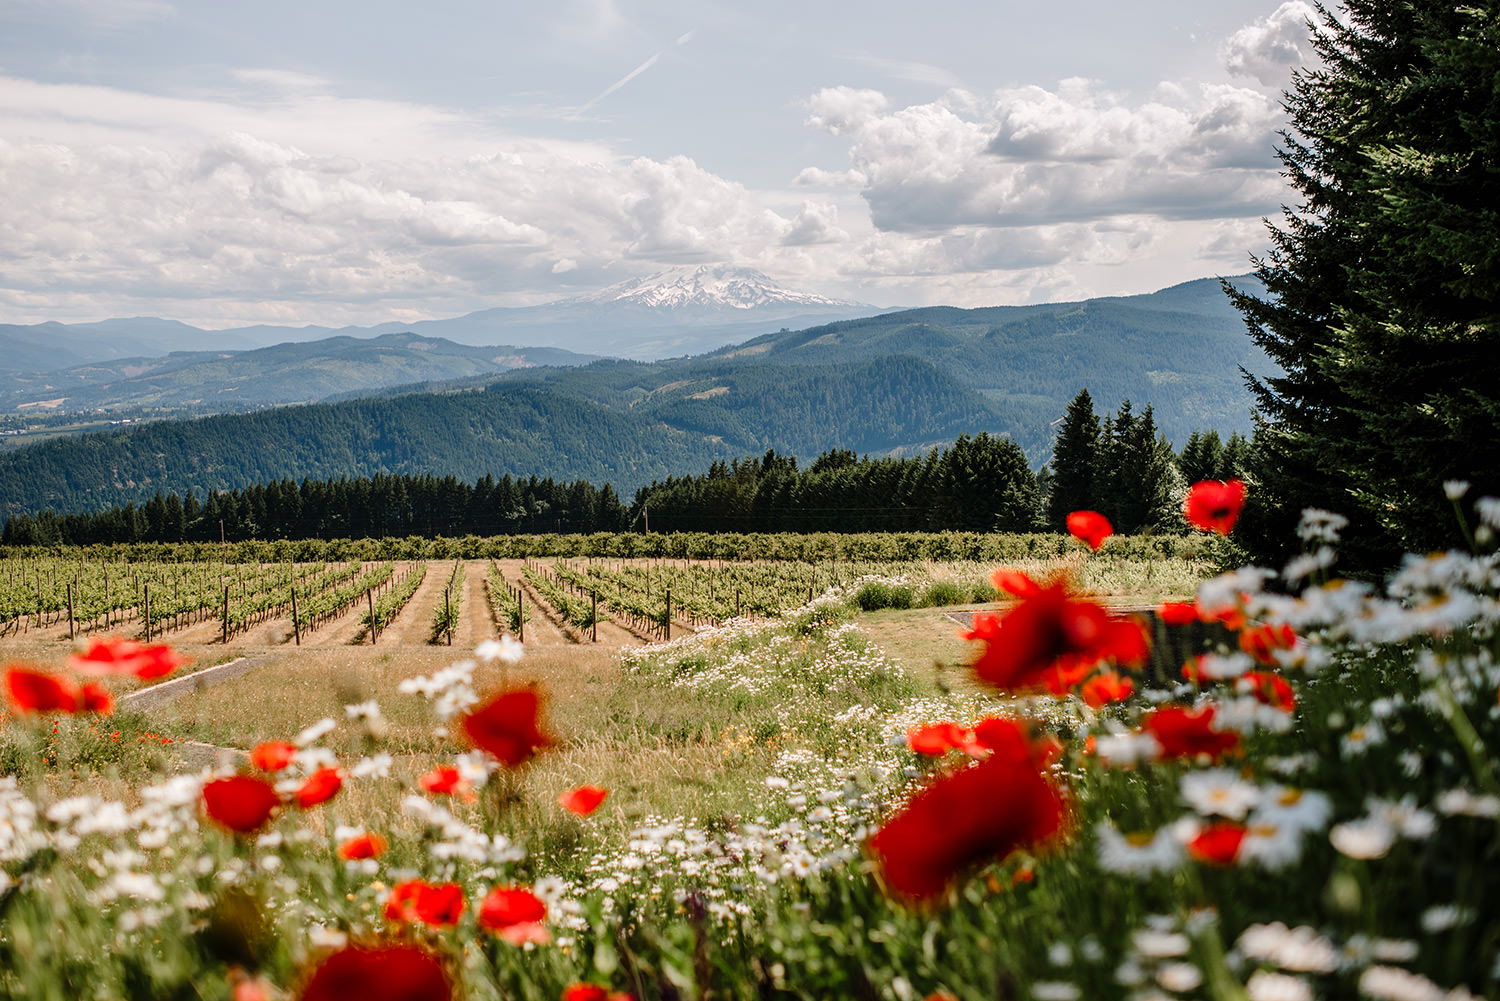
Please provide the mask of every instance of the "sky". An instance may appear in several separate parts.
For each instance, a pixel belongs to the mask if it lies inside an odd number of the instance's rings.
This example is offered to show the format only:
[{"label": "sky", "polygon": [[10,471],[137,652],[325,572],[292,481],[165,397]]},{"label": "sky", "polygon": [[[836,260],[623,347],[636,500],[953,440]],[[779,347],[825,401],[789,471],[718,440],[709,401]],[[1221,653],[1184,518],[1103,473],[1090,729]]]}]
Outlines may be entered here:
[{"label": "sky", "polygon": [[1274,156],[1291,70],[1312,60],[1302,0],[1051,0],[797,0],[547,0],[356,0],[0,0],[0,322],[82,321],[149,314],[217,329],[254,323],[342,325],[441,318],[490,307],[544,303],[685,264],[755,267],[790,287],[882,306],[1013,304],[1145,292],[1198,277],[1244,273],[1267,242],[1263,220],[1292,198]]}]

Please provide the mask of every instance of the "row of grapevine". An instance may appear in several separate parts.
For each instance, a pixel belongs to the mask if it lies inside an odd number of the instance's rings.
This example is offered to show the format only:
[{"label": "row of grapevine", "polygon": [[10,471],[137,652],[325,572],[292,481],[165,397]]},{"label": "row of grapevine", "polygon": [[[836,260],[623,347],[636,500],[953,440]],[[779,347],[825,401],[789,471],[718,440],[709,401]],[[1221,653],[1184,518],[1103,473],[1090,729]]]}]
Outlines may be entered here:
[{"label": "row of grapevine", "polygon": [[436,608],[433,616],[430,642],[435,643],[446,633],[447,645],[452,645],[453,631],[460,619],[463,597],[463,561],[455,561],[445,586],[443,604]]},{"label": "row of grapevine", "polygon": [[405,606],[425,578],[428,564],[424,561],[412,565],[406,572],[405,576],[395,583],[378,601],[374,601],[363,620],[372,643],[376,642],[380,633],[389,625]]},{"label": "row of grapevine", "polygon": [[580,572],[562,561],[553,565],[552,570],[559,582],[577,594],[589,593],[591,603],[596,599],[609,612],[628,625],[633,631],[665,638],[669,632],[666,606],[662,601],[653,602],[649,595],[629,585],[623,586],[620,578],[601,569],[597,574]]},{"label": "row of grapevine", "polygon": [[369,593],[382,588],[392,577],[396,566],[388,561],[366,570],[358,563],[350,564],[347,569],[351,572],[332,585],[301,598],[294,621],[299,633],[312,631],[342,616]]},{"label": "row of grapevine", "polygon": [[506,581],[497,564],[492,559],[488,564],[486,572],[486,586],[489,604],[496,622],[519,638],[524,640],[524,626],[527,616],[521,590]]},{"label": "row of grapevine", "polygon": [[528,562],[523,569],[524,579],[543,601],[554,608],[566,623],[582,629],[591,629],[595,622],[595,612],[592,600],[570,593],[568,588],[558,579],[555,573],[551,573],[542,565]]}]

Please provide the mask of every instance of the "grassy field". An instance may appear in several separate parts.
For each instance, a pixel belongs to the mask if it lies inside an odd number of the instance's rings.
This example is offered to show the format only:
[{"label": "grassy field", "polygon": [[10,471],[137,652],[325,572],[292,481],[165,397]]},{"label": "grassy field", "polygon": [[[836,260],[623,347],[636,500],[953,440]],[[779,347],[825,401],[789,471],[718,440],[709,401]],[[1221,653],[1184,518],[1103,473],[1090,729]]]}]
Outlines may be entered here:
[{"label": "grassy field", "polygon": [[[1500,791],[1492,762],[1500,729],[1489,605],[1478,599],[1489,563],[1456,557],[1411,573],[1424,600],[1315,586],[1297,601],[1262,592],[1259,576],[1211,582],[1201,607],[1225,597],[1258,628],[1285,621],[1296,642],[1271,639],[1268,668],[1225,646],[1198,676],[1094,706],[1076,694],[1008,693],[982,683],[968,664],[986,648],[958,637],[976,603],[862,611],[863,579],[774,617],[694,630],[676,625],[672,642],[648,644],[618,623],[591,643],[535,605],[519,662],[496,657],[480,562],[462,568],[466,591],[453,647],[426,642],[447,573],[434,575],[376,645],[339,622],[290,645],[274,623],[237,643],[183,642],[204,680],[168,700],[102,717],[8,720],[0,734],[0,820],[0,984],[8,997],[229,996],[237,985],[298,994],[319,964],[351,943],[414,946],[439,959],[465,998],[558,999],[569,984],[596,984],[644,998],[1111,998],[1496,997]],[[949,721],[972,743],[983,719],[1024,720],[1024,732],[1060,740],[1061,754],[1031,782],[1065,790],[1066,818],[1057,834],[965,847],[938,896],[913,900],[871,835],[916,809],[919,792],[1001,767],[909,748],[912,729]],[[250,772],[242,753],[270,740],[301,746],[281,786],[289,799],[317,769],[337,763],[343,787],[322,805],[285,806],[257,836],[233,836],[203,817],[196,793],[206,773]],[[448,708],[521,685],[544,692],[545,749],[514,771],[470,750]],[[1083,591],[1117,608],[1189,596],[1206,566],[1068,558],[1023,567],[1040,579],[1068,564]],[[1172,758],[1143,734],[1156,713],[1172,705],[1216,708],[1220,722],[1199,751]],[[1019,814],[1017,777],[952,805],[956,815],[922,835],[929,853],[966,830],[966,810]],[[387,914],[392,887],[416,880],[463,896],[456,921]],[[481,904],[496,887],[524,889],[546,902],[546,922],[509,938]],[[966,564],[891,567],[878,586],[921,595],[980,573]],[[6,659],[61,667],[71,646],[54,632],[33,631],[3,642]],[[360,830],[382,835],[388,846],[377,859],[340,861],[333,849]],[[470,797],[420,794],[420,779],[445,764],[471,784]],[[609,790],[601,808],[584,818],[562,809],[558,795],[584,784]],[[1240,684],[1252,669],[1285,678],[1295,704],[1272,704],[1270,683]],[[218,683],[203,665],[218,661],[251,665]]]}]

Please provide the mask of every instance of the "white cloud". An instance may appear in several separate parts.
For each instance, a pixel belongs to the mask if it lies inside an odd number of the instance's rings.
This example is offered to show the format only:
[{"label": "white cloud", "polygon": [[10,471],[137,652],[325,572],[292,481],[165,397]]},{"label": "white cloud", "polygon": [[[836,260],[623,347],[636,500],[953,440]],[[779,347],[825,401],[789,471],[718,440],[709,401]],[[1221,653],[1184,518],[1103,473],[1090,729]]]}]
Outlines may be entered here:
[{"label": "white cloud", "polygon": [[1237,87],[1162,88],[1156,100],[1133,105],[1085,80],[1069,80],[1052,92],[1038,86],[1005,90],[986,98],[955,91],[934,102],[895,109],[877,92],[833,87],[810,98],[808,125],[849,139],[851,168],[868,179],[862,191],[877,229],[918,235],[941,233],[961,226],[1019,227],[1105,220],[1121,216],[1150,216],[1165,219],[1240,217],[1274,210],[1282,188],[1271,143],[1282,114],[1272,99]]},{"label": "white cloud", "polygon": [[1314,63],[1317,57],[1310,43],[1309,22],[1317,23],[1320,19],[1312,5],[1301,0],[1290,0],[1281,5],[1270,15],[1235,32],[1228,41],[1222,53],[1225,67],[1233,74],[1254,77],[1265,86],[1281,88],[1287,85],[1291,68]]},{"label": "white cloud", "polygon": [[[544,301],[681,262],[725,262],[752,265],[801,287],[873,302],[982,304],[1129,291],[1227,268],[1239,239],[1260,247],[1258,215],[1274,211],[1283,194],[1270,145],[1279,114],[1271,98],[1243,87],[1162,87],[1148,100],[1131,102],[1086,79],[979,95],[953,89],[933,102],[898,107],[880,91],[831,87],[807,101],[807,123],[848,145],[847,169],[808,165],[782,190],[757,190],[706,169],[689,156],[630,157],[607,145],[515,135],[495,117],[416,103],[341,97],[329,81],[288,71],[251,68],[228,75],[225,91],[167,98],[115,88],[0,78],[0,184],[7,197],[0,223],[0,319],[13,322],[157,313],[210,326],[254,322],[369,323]],[[607,27],[615,7],[599,3],[599,24]]]},{"label": "white cloud", "polygon": [[869,181],[865,175],[855,170],[839,171],[829,171],[813,166],[809,166],[802,169],[792,181],[794,186],[839,187],[862,187]]},{"label": "white cloud", "polygon": [[[736,262],[771,267],[849,239],[831,202],[754,191],[704,169],[688,157],[626,158],[603,147],[484,135],[463,139],[459,116],[424,118],[419,107],[386,104],[377,128],[371,104],[318,94],[286,97],[274,115],[255,105],[155,98],[102,88],[48,87],[29,83],[0,97],[0,121],[44,123],[49,134],[32,140],[0,140],[0,190],[6,191],[7,210],[0,219],[0,305],[35,316],[36,303],[97,303],[94,316],[151,311],[200,321],[216,311],[228,317],[257,302],[264,320],[300,301],[304,318],[324,322],[372,321],[425,302],[428,314],[449,314],[507,301],[546,300],[564,292],[555,276],[593,277],[611,269],[637,273],[680,262]],[[317,125],[338,118],[342,128],[319,135]]]},{"label": "white cloud", "polygon": [[781,243],[786,246],[800,246],[841,243],[849,239],[849,234],[837,226],[837,210],[836,206],[805,201],[791,226],[781,238]]}]

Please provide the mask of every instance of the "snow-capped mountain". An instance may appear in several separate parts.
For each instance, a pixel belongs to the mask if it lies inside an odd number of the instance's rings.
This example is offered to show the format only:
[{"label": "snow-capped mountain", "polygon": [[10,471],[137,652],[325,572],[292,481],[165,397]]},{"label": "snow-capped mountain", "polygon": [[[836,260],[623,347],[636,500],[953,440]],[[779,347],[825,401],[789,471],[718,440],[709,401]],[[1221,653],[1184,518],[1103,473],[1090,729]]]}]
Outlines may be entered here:
[{"label": "snow-capped mountain", "polygon": [[564,300],[556,305],[575,303],[629,304],[670,311],[692,308],[750,310],[783,306],[844,309],[861,307],[859,303],[831,298],[815,293],[788,289],[758,270],[725,265],[703,265],[675,268],[642,278],[632,279],[609,286],[595,293]]},{"label": "snow-capped mountain", "polygon": [[795,329],[882,312],[881,308],[787,288],[759,271],[724,264],[677,268],[612,285],[593,293],[530,307],[488,309],[446,319],[345,328],[259,326],[207,332],[172,321],[152,319],[116,320],[80,325],[0,326],[0,371],[59,367],[136,355],[154,357],[175,350],[201,350],[207,347],[245,349],[340,336],[363,338],[406,332],[468,345],[502,345],[556,348],[584,355],[608,355],[645,360],[705,352],[786,327]]}]

